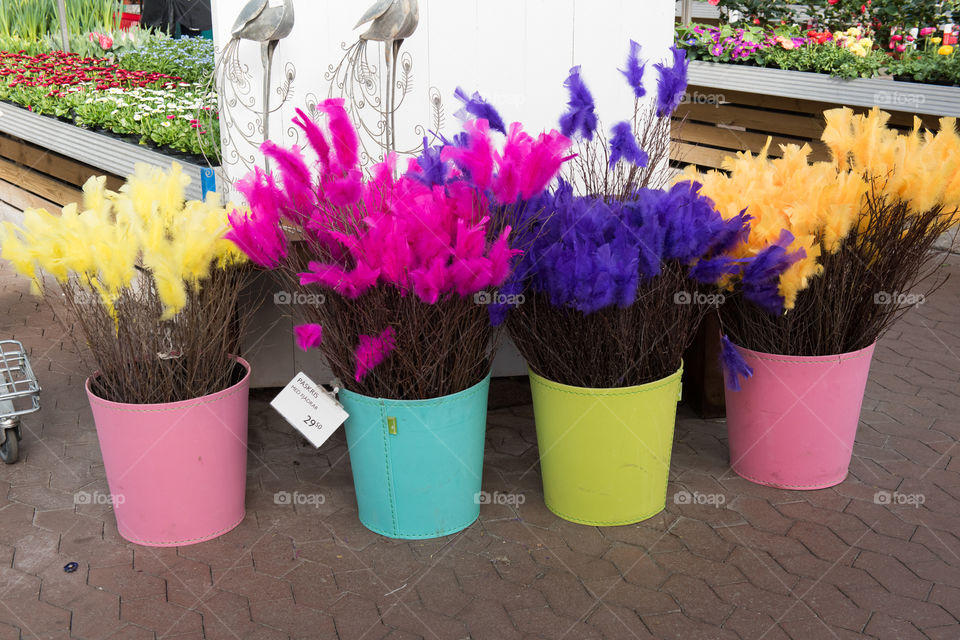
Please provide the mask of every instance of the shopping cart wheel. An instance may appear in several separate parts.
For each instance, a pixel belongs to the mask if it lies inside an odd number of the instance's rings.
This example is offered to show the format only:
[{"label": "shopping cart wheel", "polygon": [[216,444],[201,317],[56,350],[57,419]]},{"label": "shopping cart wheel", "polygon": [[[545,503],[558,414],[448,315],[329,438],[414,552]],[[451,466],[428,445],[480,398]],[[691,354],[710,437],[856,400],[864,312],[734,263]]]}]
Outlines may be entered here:
[{"label": "shopping cart wheel", "polygon": [[0,428],[0,459],[3,463],[10,464],[17,462],[19,455],[19,442],[21,438],[19,423],[11,427]]}]

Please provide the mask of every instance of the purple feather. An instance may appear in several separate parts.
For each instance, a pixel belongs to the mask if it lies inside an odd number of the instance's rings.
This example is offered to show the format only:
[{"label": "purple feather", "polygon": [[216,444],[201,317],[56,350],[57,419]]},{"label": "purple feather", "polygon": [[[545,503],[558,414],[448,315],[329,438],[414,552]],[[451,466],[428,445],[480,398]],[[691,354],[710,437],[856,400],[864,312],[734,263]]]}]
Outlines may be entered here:
[{"label": "purple feather", "polygon": [[595,103],[591,93],[584,83],[580,75],[580,66],[571,67],[570,73],[564,84],[570,93],[569,110],[560,119],[561,133],[568,138],[578,132],[588,140],[592,140],[598,123],[598,119],[595,113]]},{"label": "purple feather", "polygon": [[673,113],[679,105],[686,91],[688,80],[687,75],[689,63],[686,59],[686,51],[672,47],[673,65],[669,67],[661,63],[655,63],[655,69],[659,72],[657,103],[657,113],[659,117],[666,117]]},{"label": "purple feather", "polygon": [[722,278],[729,275],[736,275],[739,271],[739,260],[725,255],[721,255],[710,259],[702,259],[695,264],[689,271],[689,276],[693,279],[705,284],[713,284],[718,282]]},{"label": "purple feather", "polygon": [[726,335],[723,334],[720,358],[726,386],[730,391],[740,391],[741,387],[739,378],[750,379],[753,375],[753,370],[747,363],[738,349],[729,339]]},{"label": "purple feather", "polygon": [[646,93],[643,83],[643,76],[645,69],[645,62],[638,59],[642,47],[635,41],[631,40],[626,69],[620,71],[622,72],[635,93],[636,98],[642,98]]},{"label": "purple feather", "polygon": [[407,175],[428,186],[445,185],[447,181],[449,165],[441,159],[441,155],[442,147],[432,147],[428,146],[428,141],[426,137],[423,138],[423,153],[416,159],[420,172],[408,171]]},{"label": "purple feather", "polygon": [[807,256],[803,248],[789,254],[787,250],[795,238],[788,230],[783,230],[777,242],[764,249],[748,261],[743,273],[742,280],[744,297],[775,316],[784,311],[784,298],[779,292],[779,278],[790,266]]},{"label": "purple feather", "polygon": [[612,130],[613,136],[610,140],[610,167],[614,167],[622,158],[639,167],[646,167],[649,159],[647,153],[641,149],[636,140],[629,122],[624,121],[615,125]]},{"label": "purple feather", "polygon": [[506,127],[502,118],[497,110],[485,100],[482,97],[477,91],[472,96],[468,96],[463,89],[458,87],[455,91],[455,97],[465,104],[463,108],[455,114],[458,119],[465,121],[471,119],[467,116],[488,120],[487,121],[491,129],[501,133],[506,134]]}]

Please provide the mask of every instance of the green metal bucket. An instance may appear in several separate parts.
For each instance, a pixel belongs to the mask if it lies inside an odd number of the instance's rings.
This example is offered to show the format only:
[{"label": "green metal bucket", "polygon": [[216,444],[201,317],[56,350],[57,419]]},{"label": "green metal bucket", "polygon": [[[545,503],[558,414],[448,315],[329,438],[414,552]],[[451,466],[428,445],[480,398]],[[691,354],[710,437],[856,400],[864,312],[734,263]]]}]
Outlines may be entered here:
[{"label": "green metal bucket", "polygon": [[665,508],[666,496],[677,404],[681,391],[682,368],[665,379],[634,387],[609,389],[578,388],[550,381],[530,371],[530,377],[546,506],[555,514],[569,521],[594,526],[608,526],[632,524],[652,517]]}]

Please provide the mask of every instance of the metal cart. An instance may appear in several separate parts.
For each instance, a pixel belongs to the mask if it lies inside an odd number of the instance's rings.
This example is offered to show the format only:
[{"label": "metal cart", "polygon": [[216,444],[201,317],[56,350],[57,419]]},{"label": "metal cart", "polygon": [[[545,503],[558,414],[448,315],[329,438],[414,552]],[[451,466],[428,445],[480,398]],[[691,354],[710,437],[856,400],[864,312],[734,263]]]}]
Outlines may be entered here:
[{"label": "metal cart", "polygon": [[35,412],[40,409],[39,397],[41,389],[21,343],[13,340],[0,341],[0,460],[8,465],[16,462],[19,456],[19,443],[22,438],[21,431],[21,417]]}]

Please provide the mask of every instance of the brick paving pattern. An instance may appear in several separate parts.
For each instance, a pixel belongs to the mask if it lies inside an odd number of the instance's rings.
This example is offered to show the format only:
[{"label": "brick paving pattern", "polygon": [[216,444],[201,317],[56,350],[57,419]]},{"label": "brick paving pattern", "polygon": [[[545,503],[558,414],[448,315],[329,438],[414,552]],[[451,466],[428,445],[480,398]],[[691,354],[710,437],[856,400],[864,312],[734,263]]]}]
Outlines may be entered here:
[{"label": "brick paving pattern", "polygon": [[[44,387],[42,412],[27,419],[20,463],[0,468],[0,640],[23,638],[269,640],[291,638],[390,640],[411,639],[634,638],[803,640],[869,638],[957,640],[960,636],[960,392],[960,256],[952,255],[944,268],[953,278],[925,304],[909,313],[877,348],[849,478],[834,489],[793,493],[750,484],[729,471],[724,422],[699,420],[680,407],[666,512],[638,525],[602,529],[571,524],[552,515],[543,505],[532,410],[521,382],[497,381],[488,428],[483,490],[524,495],[522,506],[483,505],[480,520],[461,534],[433,541],[392,541],[368,532],[358,521],[343,431],[317,452],[270,409],[271,392],[255,391],[251,405],[247,517],[237,529],[212,542],[176,549],[141,548],[121,540],[109,505],[75,504],[76,492],[108,492],[92,419],[82,388],[84,376],[49,311],[28,295],[26,284],[0,263],[0,336],[25,341]],[[278,491],[324,495],[320,506],[274,504]],[[675,503],[676,493],[716,497],[720,505]],[[923,505],[896,504],[912,496],[923,496]],[[75,574],[62,571],[68,561],[80,564]]]}]

